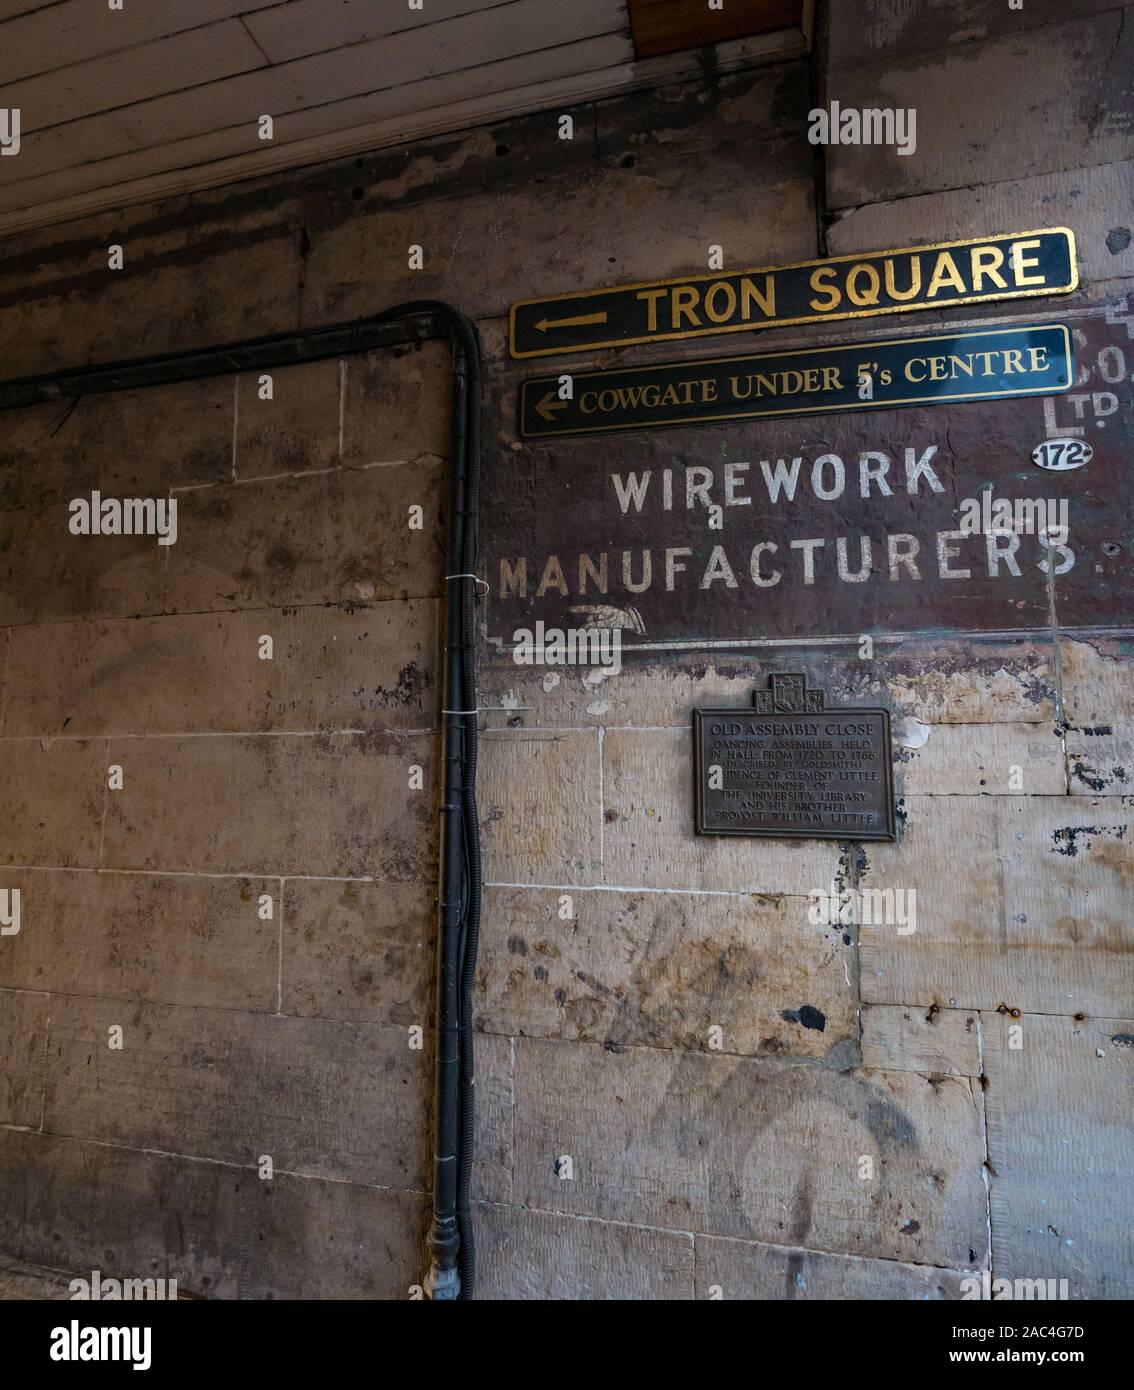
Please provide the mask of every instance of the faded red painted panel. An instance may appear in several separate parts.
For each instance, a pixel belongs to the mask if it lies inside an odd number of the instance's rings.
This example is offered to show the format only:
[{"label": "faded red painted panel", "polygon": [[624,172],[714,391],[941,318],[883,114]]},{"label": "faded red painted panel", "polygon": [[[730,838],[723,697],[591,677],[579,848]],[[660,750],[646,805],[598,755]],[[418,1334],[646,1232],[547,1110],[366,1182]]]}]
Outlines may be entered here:
[{"label": "faded red painted panel", "polygon": [[[983,489],[1004,500],[1065,504],[1069,533],[1050,585],[1061,625],[1116,626],[1134,621],[1134,578],[1131,561],[1133,491],[1128,484],[1134,414],[1134,307],[1072,309],[1062,316],[1074,330],[1079,381],[1063,398],[995,401],[828,416],[671,429],[506,447],[488,461],[485,517],[490,637],[510,642],[513,631],[537,619],[562,627],[619,621],[601,608],[624,609],[624,644],[676,644],[867,633],[1049,630],[1052,606],[1044,543],[1036,533],[1001,539],[961,534],[968,498],[978,504]],[[1034,447],[1050,437],[1081,438],[1094,450],[1089,464],[1070,472],[1045,472],[1031,461]],[[511,439],[500,400],[502,438]]]}]

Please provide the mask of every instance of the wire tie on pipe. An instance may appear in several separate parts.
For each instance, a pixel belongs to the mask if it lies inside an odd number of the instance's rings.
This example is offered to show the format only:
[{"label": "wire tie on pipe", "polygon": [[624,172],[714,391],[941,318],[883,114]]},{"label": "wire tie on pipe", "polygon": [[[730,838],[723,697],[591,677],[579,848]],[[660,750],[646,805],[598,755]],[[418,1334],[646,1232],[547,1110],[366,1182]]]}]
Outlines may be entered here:
[{"label": "wire tie on pipe", "polygon": [[490,588],[489,583],[473,573],[463,573],[444,576],[446,582],[455,579],[471,578],[487,592]]},{"label": "wire tie on pipe", "polygon": [[505,711],[509,712],[529,710],[533,707],[523,706],[510,706],[479,706],[475,709],[466,711],[458,710],[441,710],[442,715],[471,715],[489,711]]}]

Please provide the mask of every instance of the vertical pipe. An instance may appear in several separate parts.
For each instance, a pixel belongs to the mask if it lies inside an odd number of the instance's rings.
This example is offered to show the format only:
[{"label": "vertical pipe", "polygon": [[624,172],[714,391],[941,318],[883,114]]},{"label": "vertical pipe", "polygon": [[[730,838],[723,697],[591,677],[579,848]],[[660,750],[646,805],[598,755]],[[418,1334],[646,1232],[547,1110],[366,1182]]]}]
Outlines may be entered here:
[{"label": "vertical pipe", "polygon": [[460,1002],[460,1072],[462,1137],[458,1170],[457,1216],[460,1245],[461,1299],[470,1301],[476,1293],[476,1247],[470,1205],[475,1138],[475,1036],[472,1005],[478,946],[482,888],[478,817],[475,797],[478,745],[477,687],[475,661],[476,611],[476,581],[472,578],[477,562],[480,467],[480,362],[475,337],[466,346],[469,374],[468,390],[470,410],[464,475],[466,516],[463,523],[462,636],[460,661],[464,675],[465,706],[464,727],[464,815],[466,892],[461,957]]},{"label": "vertical pipe", "polygon": [[462,347],[454,341],[454,361],[448,532],[446,571],[444,715],[442,724],[441,891],[436,993],[436,1045],[435,1150],[433,1218],[430,1236],[432,1263],[427,1282],[427,1291],[434,1300],[451,1300],[460,1297],[459,1255],[460,1243],[457,1214],[461,1143],[460,1008],[465,840],[464,829],[464,665],[462,659],[464,616],[462,609],[466,478],[464,469],[468,407],[468,363]]}]

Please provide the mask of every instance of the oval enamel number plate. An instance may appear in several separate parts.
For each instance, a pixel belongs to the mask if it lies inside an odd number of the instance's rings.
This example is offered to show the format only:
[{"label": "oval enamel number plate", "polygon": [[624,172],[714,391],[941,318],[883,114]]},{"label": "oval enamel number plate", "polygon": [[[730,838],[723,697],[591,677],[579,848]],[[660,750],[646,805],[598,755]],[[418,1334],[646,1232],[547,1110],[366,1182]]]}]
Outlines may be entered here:
[{"label": "oval enamel number plate", "polygon": [[1053,439],[1044,441],[1032,451],[1031,460],[1039,467],[1049,471],[1066,471],[1078,468],[1086,464],[1091,460],[1093,452],[1091,446],[1080,440],[1072,439]]}]

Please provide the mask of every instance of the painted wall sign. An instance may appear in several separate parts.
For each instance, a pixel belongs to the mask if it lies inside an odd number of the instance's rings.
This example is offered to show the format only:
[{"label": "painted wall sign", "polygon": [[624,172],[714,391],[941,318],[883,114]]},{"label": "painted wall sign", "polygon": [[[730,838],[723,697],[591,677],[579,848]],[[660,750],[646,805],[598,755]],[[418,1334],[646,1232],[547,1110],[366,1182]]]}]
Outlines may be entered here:
[{"label": "painted wall sign", "polygon": [[773,673],[768,690],[755,692],[753,709],[694,709],[693,716],[695,767],[695,823],[698,834],[857,840],[894,840],[895,830],[889,714],[883,708],[826,708],[824,691],[808,687],[805,675]]},{"label": "painted wall sign", "polygon": [[[491,424],[499,445],[485,474],[482,500],[488,636],[506,651],[536,619],[558,628],[622,624],[622,661],[720,649],[752,654],[781,642],[823,638],[856,661],[861,634],[1028,632],[1049,643],[1053,606],[1061,626],[1119,627],[1134,608],[1134,490],[1128,485],[1134,448],[1134,295],[1129,305],[1099,305],[1070,310],[1076,380],[1063,394],[728,421],[710,430],[695,425],[516,440],[514,392],[499,382]],[[1016,535],[988,534],[971,524],[972,506],[986,494],[1013,504],[1068,506],[1069,537],[1049,547],[1036,525]],[[1089,465],[1070,471],[1048,471],[1033,464],[1030,451],[1043,440],[1078,440],[1094,452]]]},{"label": "painted wall sign", "polygon": [[676,363],[571,375],[572,398],[560,399],[560,376],[532,378],[523,383],[518,398],[519,431],[522,437],[589,433],[789,414],[807,414],[1008,396],[1057,394],[1069,390],[1073,381],[1071,333],[1063,324],[1044,324]]},{"label": "painted wall sign", "polygon": [[1068,292],[1078,287],[1074,235],[1068,228],[1049,229],[732,272],[724,272],[518,301],[511,306],[509,322],[510,352],[517,359],[593,349],[983,302]]}]

